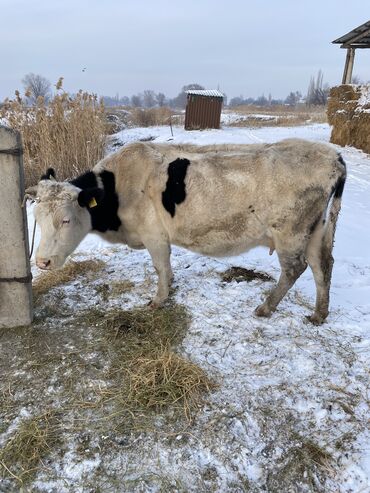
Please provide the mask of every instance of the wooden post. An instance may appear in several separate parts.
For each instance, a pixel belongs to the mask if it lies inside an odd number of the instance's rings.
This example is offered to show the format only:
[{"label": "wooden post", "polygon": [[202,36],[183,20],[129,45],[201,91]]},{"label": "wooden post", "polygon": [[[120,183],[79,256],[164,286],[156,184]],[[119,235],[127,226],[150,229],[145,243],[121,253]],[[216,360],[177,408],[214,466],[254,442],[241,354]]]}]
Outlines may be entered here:
[{"label": "wooden post", "polygon": [[14,327],[22,325],[28,325],[32,322],[33,316],[31,273],[30,268],[27,221],[25,208],[21,208],[24,194],[24,181],[22,153],[23,149],[19,133],[0,125],[0,256],[0,327]]},{"label": "wooden post", "polygon": [[353,67],[354,63],[355,53],[355,48],[353,48],[349,47],[348,49],[347,47],[347,52],[345,66],[343,75],[342,84],[351,84],[352,80]]}]

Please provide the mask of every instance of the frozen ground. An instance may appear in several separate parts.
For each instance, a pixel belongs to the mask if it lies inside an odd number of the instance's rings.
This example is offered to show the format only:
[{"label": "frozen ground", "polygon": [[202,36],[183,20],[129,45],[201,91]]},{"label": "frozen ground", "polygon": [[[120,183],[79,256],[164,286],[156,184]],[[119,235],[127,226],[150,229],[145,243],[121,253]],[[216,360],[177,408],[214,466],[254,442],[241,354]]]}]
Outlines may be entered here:
[{"label": "frozen ground", "polygon": [[[267,250],[259,249],[232,259],[213,260],[175,247],[172,258],[176,290],[173,298],[188,307],[192,318],[188,332],[178,351],[198,364],[219,382],[219,388],[206,397],[206,403],[187,430],[160,433],[161,425],[157,423],[155,431],[123,436],[120,441],[113,434],[94,435],[87,421],[83,430],[89,437],[89,456],[83,458],[77,454],[80,437],[66,434],[63,445],[65,453],[48,460],[47,471],[41,470],[32,485],[32,491],[53,492],[117,491],[128,492],[186,491],[193,492],[316,492],[364,493],[370,491],[370,388],[369,384],[370,332],[370,157],[352,148],[340,149],[348,167],[348,179],[343,198],[343,205],[337,231],[330,317],[322,327],[316,328],[302,321],[314,304],[314,284],[310,271],[305,273],[269,320],[254,318],[253,311],[271,284],[260,281],[223,283],[218,275],[232,265],[252,268],[271,274],[276,280],[279,272],[276,256],[269,257]],[[113,248],[94,235],[89,235],[79,247],[76,258],[94,257],[106,261],[108,267],[97,281],[71,283],[58,294],[58,304],[81,312],[102,303],[94,290],[94,283],[124,278],[135,282],[135,288],[122,298],[108,300],[105,310],[119,303],[128,308],[146,303],[154,291],[155,277],[148,254],[122,246]],[[186,132],[175,127],[173,141],[168,127],[161,127],[125,130],[114,137],[124,144],[139,139],[203,144],[272,142],[288,137],[300,137],[323,142],[329,141],[330,128],[326,124],[299,127],[249,129],[227,128],[223,130]],[[21,414],[0,435],[0,444],[19,423]],[[52,401],[56,391],[52,385],[44,390],[46,402]],[[25,402],[22,414],[33,413],[32,402]],[[0,491],[12,491],[8,483],[0,484]],[[83,383],[93,387],[100,378]],[[17,365],[11,364],[12,371],[17,371]],[[74,350],[80,351],[74,340]]]}]

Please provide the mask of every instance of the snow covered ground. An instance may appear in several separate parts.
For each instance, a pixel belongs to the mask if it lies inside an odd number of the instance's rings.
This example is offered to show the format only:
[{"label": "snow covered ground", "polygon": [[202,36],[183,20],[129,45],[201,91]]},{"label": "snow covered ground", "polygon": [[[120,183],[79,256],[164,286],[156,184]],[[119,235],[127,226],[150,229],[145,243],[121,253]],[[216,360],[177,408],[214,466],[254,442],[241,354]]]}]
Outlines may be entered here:
[{"label": "snow covered ground", "polygon": [[[318,328],[302,321],[314,304],[314,284],[310,270],[306,271],[269,320],[257,319],[252,312],[271,285],[260,281],[223,283],[219,274],[234,264],[269,273],[277,280],[279,269],[275,253],[271,258],[266,249],[258,249],[235,258],[211,259],[177,248],[173,249],[172,261],[176,284],[175,299],[188,307],[193,319],[180,351],[218,380],[219,388],[206,398],[207,402],[188,431],[173,437],[144,433],[134,438],[127,437],[124,447],[112,447],[111,453],[96,453],[88,460],[77,459],[73,440],[69,445],[69,451],[58,464],[49,465],[55,472],[55,480],[41,472],[33,486],[35,491],[70,492],[96,491],[293,492],[370,492],[370,226],[370,157],[354,148],[340,149],[348,167],[348,180],[345,188],[336,237],[330,315],[326,324]],[[288,137],[298,137],[321,142],[329,142],[330,128],[325,123],[308,126],[252,129],[242,128],[187,132],[175,126],[173,138],[168,127],[139,128],[124,130],[115,136],[115,142],[127,143],[137,140],[198,144],[274,142]],[[124,303],[128,308],[146,303],[155,290],[155,277],[148,253],[121,246],[113,248],[95,235],[89,235],[78,248],[77,258],[95,257],[107,261],[116,279],[121,275],[135,283],[135,289],[123,300],[112,300],[111,304]],[[76,311],[100,303],[87,287]],[[86,490],[83,485],[86,476],[96,478],[97,490]],[[72,297],[79,288],[78,282],[65,289],[65,296]],[[319,458],[312,451],[314,446],[322,451]],[[147,276],[153,281],[148,290]],[[113,475],[116,482],[108,482]]]}]

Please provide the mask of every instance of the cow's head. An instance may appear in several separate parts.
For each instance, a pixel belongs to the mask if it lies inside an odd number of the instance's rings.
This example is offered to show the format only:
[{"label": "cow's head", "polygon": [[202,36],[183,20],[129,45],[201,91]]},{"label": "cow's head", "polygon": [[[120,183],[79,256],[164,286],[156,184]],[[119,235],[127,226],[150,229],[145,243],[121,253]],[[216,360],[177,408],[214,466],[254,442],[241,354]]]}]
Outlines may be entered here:
[{"label": "cow's head", "polygon": [[76,248],[91,229],[91,218],[88,208],[95,207],[101,199],[104,192],[100,189],[94,188],[83,190],[67,182],[56,182],[53,169],[49,169],[36,187],[32,187],[26,190],[27,194],[35,198],[34,216],[41,230],[41,239],[36,254],[36,263],[39,268],[50,270],[61,267],[67,258]]}]

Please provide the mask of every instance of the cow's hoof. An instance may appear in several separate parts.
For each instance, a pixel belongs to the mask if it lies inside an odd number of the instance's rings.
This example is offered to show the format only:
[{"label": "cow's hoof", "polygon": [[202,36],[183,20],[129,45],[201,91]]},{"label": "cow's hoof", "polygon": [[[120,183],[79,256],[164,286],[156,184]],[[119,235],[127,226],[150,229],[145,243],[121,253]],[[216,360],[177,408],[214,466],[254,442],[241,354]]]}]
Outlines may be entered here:
[{"label": "cow's hoof", "polygon": [[318,314],[314,313],[313,315],[307,316],[305,317],[306,321],[316,326],[322,325],[325,321],[326,317],[324,317]]},{"label": "cow's hoof", "polygon": [[147,304],[147,308],[150,309],[154,310],[160,307],[161,305],[161,304],[156,302],[153,300],[151,301]]},{"label": "cow's hoof", "polygon": [[147,306],[148,306],[149,309],[157,309],[163,307],[163,306],[166,301],[166,298],[165,300],[161,300],[153,299],[153,300],[149,302]]},{"label": "cow's hoof", "polygon": [[264,304],[262,304],[256,308],[254,312],[256,316],[261,317],[270,317],[272,313],[272,310]]}]

